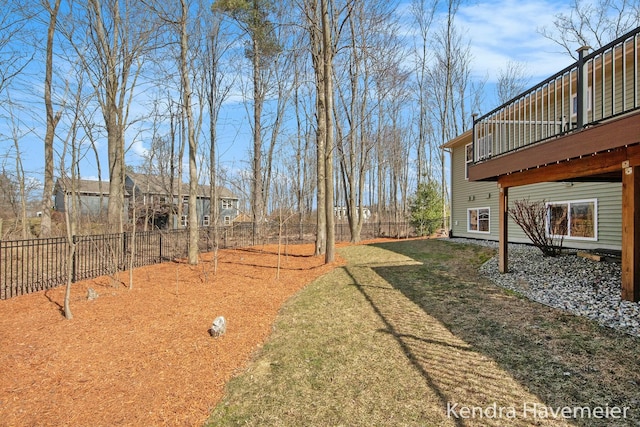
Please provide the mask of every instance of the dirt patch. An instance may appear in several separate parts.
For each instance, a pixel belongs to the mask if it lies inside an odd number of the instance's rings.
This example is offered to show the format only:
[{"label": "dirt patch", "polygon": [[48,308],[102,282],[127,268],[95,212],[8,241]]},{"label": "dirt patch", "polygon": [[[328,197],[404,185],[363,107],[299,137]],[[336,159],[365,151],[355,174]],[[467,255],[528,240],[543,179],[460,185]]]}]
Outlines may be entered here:
[{"label": "dirt patch", "polygon": [[[211,254],[203,254],[200,264],[170,263],[140,268],[134,271],[133,289],[128,289],[128,273],[120,273],[119,280],[126,282],[115,288],[113,278],[103,277],[74,284],[72,294],[73,320],[65,321],[60,312],[64,289],[60,288],[0,302],[0,408],[0,425],[22,426],[41,425],[103,426],[110,425],[201,425],[222,395],[226,382],[247,363],[252,354],[270,334],[274,320],[283,302],[309,282],[340,264],[324,265],[324,257],[312,257],[313,245],[289,246],[280,261],[281,269],[277,280],[277,246],[220,251],[215,273]],[[227,319],[227,333],[221,337],[213,339],[207,332],[214,318],[221,315]],[[88,288],[94,289],[99,295],[95,300],[87,300]]]}]

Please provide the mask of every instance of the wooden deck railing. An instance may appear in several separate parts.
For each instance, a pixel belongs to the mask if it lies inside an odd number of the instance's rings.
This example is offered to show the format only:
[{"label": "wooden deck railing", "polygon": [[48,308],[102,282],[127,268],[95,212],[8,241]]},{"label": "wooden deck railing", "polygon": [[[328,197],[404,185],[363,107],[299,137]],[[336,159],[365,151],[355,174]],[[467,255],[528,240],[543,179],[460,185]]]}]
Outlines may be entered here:
[{"label": "wooden deck railing", "polygon": [[478,163],[572,132],[580,131],[590,126],[628,113],[640,108],[640,96],[639,91],[640,69],[638,65],[640,58],[640,27],[590,54],[586,54],[588,47],[580,48],[578,61],[551,77],[483,116],[474,120],[473,139],[473,162]]}]

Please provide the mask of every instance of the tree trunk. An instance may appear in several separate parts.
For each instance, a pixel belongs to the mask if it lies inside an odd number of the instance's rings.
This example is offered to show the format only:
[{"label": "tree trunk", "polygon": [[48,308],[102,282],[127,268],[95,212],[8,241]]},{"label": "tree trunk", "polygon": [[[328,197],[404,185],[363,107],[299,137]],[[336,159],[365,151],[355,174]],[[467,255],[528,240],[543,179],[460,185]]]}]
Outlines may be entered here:
[{"label": "tree trunk", "polygon": [[330,23],[329,10],[329,0],[321,0],[322,34],[323,68],[325,103],[326,139],[324,164],[325,162],[325,206],[326,228],[326,242],[325,263],[330,263],[334,261],[335,255],[335,228],[334,205],[333,166],[334,133],[333,110],[333,56],[332,31]]},{"label": "tree trunk", "polygon": [[183,94],[184,109],[187,121],[187,131],[189,150],[189,199],[188,203],[189,209],[189,243],[188,256],[189,264],[194,265],[198,264],[198,260],[199,250],[198,246],[199,234],[199,229],[197,207],[197,198],[198,180],[196,160],[197,152],[197,145],[195,133],[194,120],[192,114],[190,76],[189,78],[187,57],[188,47],[187,22],[188,11],[186,0],[180,0],[182,10],[180,36],[181,34],[181,76],[184,96]]},{"label": "tree trunk", "polygon": [[45,71],[45,77],[44,100],[46,112],[46,129],[44,141],[44,148],[45,160],[43,194],[41,208],[42,214],[40,232],[40,237],[49,237],[51,234],[51,222],[52,196],[54,184],[54,162],[53,145],[56,126],[61,116],[60,111],[54,115],[51,96],[53,61],[53,46],[56,23],[61,0],[55,0],[55,4],[50,11],[50,18],[47,36],[47,45]]}]

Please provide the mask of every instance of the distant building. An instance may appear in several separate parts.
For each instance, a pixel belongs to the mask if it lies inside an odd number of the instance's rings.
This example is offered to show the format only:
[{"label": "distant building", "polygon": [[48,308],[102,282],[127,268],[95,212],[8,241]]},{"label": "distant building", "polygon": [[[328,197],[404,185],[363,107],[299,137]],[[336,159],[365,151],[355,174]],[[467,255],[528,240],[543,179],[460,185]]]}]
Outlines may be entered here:
[{"label": "distant building", "polygon": [[[127,221],[131,220],[135,200],[137,222],[146,222],[155,228],[185,228],[188,224],[188,213],[189,185],[176,179],[172,181],[165,176],[128,173],[125,178],[125,209]],[[109,181],[75,180],[73,188],[70,178],[57,179],[55,187],[54,209],[63,213],[67,207],[73,206],[72,194],[75,194],[75,204],[83,216],[96,217],[107,212],[109,193]],[[219,214],[217,225],[229,225],[239,216],[239,198],[226,188],[218,186],[218,210]],[[215,223],[210,216],[210,186],[199,185],[197,195],[198,226],[209,226]]]},{"label": "distant building", "polygon": [[[334,209],[334,214],[337,220],[347,220],[347,206],[335,206]],[[364,221],[368,221],[371,217],[371,212],[369,208],[365,207],[361,209],[358,207],[355,212],[355,217],[358,218],[361,210],[362,212]]]}]

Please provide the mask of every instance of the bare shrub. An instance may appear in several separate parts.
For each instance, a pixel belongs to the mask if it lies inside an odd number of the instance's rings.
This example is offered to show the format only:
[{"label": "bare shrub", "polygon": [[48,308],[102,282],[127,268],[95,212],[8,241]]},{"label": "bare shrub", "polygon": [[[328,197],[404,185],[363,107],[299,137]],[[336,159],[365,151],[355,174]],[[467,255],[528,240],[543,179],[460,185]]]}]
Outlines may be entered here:
[{"label": "bare shrub", "polygon": [[541,250],[544,256],[549,256],[553,257],[559,255],[562,250],[563,240],[566,233],[566,221],[559,221],[551,225],[549,234],[547,231],[548,215],[548,209],[545,201],[530,201],[529,199],[515,200],[513,206],[507,210],[513,219],[522,229],[535,246]]}]

